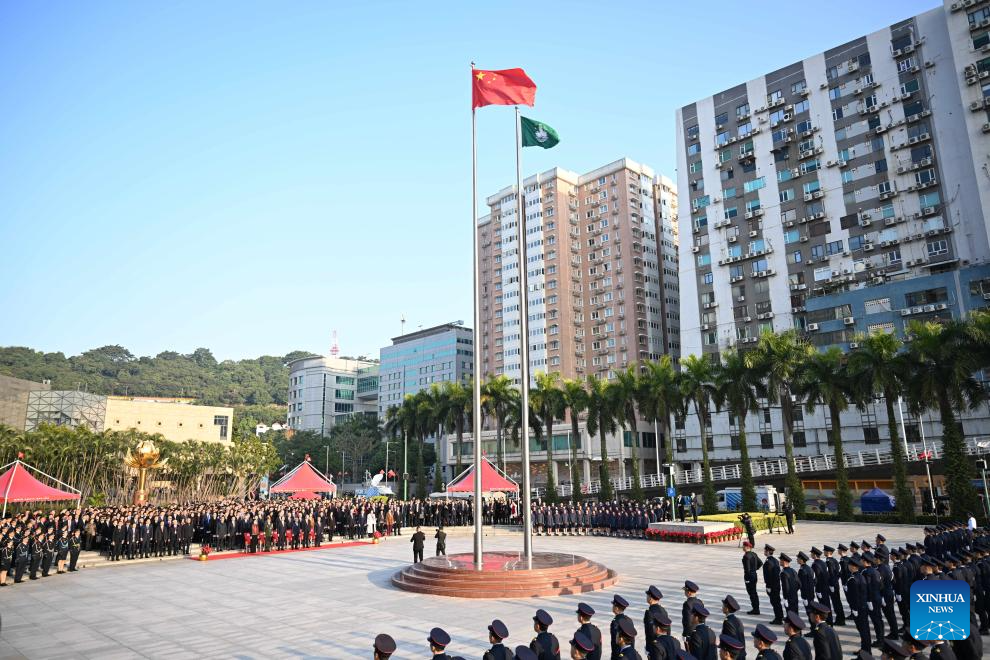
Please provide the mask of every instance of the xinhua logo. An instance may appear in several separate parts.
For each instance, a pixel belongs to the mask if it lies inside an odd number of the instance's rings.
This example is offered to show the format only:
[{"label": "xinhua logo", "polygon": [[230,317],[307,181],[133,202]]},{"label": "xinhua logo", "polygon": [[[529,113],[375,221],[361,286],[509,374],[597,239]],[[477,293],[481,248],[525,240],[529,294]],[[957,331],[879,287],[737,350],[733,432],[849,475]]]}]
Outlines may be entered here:
[{"label": "xinhua logo", "polygon": [[918,640],[960,640],[968,638],[970,631],[970,590],[967,582],[955,580],[924,580],[914,582],[911,587],[910,619],[911,635]]}]

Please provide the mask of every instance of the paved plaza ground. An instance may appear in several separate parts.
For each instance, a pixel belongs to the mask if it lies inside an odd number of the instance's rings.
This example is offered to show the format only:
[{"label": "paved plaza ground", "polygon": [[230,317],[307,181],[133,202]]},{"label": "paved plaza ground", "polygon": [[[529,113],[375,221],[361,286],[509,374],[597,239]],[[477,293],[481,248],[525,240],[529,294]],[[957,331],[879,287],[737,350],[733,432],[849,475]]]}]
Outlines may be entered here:
[{"label": "paved plaza ground", "polygon": [[[532,637],[531,617],[536,608],[548,609],[556,621],[552,629],[565,644],[577,626],[573,612],[578,602],[585,599],[599,612],[594,621],[607,631],[612,593],[621,593],[633,604],[629,612],[641,629],[646,586],[659,585],[678,632],[683,580],[690,578],[702,586],[700,596],[713,611],[712,626],[721,629],[720,599],[728,592],[747,604],[737,543],[703,546],[591,537],[537,537],[534,544],[536,551],[574,552],[603,563],[621,573],[616,589],[579,596],[517,600],[461,600],[405,593],[392,588],[388,578],[410,561],[412,554],[407,535],[382,544],[206,562],[182,560],[144,564],[121,564],[7,587],[0,591],[2,622],[0,658],[304,658],[368,658],[375,633],[388,632],[400,645],[394,658],[429,658],[425,638],[431,626],[443,626],[453,638],[449,653],[477,659],[487,647],[487,623],[500,617],[510,629],[509,644],[528,644]],[[873,537],[878,529],[862,524],[803,523],[794,536],[776,535],[758,537],[793,556],[801,549]],[[922,537],[921,528],[897,526],[882,529],[891,547]],[[517,550],[522,545],[519,534],[500,534],[486,540],[488,549]],[[471,551],[471,535],[454,531],[448,540],[448,553]],[[845,652],[852,653],[856,645],[854,627],[838,628]],[[773,617],[765,597],[762,617],[740,617],[748,629]]]}]

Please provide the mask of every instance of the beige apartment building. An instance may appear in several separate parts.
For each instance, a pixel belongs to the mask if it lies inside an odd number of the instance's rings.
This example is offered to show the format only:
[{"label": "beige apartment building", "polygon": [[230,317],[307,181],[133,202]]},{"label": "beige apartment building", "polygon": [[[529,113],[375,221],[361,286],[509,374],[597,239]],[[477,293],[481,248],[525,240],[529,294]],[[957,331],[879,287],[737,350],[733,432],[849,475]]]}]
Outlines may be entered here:
[{"label": "beige apartment building", "polygon": [[[530,372],[557,372],[564,378],[584,379],[590,375],[609,380],[629,365],[666,354],[680,354],[679,321],[677,205],[676,183],[646,166],[624,158],[581,175],[558,167],[523,180],[529,295]],[[480,250],[479,297],[481,308],[480,342],[482,379],[503,373],[518,384],[520,376],[520,275],[516,189],[512,185],[487,198],[489,213],[478,221]],[[610,472],[616,477],[626,477],[633,443],[639,448],[640,472],[655,470],[656,434],[646,427],[609,439]],[[598,438],[590,439],[582,428],[579,441],[582,478],[596,477],[600,455]],[[561,423],[555,430],[553,448],[554,472],[570,461],[569,425]],[[506,447],[509,476],[518,475],[519,443]],[[531,439],[534,461],[546,461],[545,445]],[[534,468],[534,482],[542,480],[543,465]],[[483,440],[487,454],[493,449],[486,434]],[[568,480],[566,471],[558,473],[558,483]],[[470,456],[470,442],[461,451]]]},{"label": "beige apartment building", "polygon": [[190,398],[168,398],[107,396],[75,391],[59,391],[37,390],[29,392],[26,403],[26,415],[24,429],[33,430],[44,424],[75,427],[84,426],[96,432],[107,430],[121,431],[131,429],[150,434],[159,434],[168,440],[178,442],[193,440],[204,442],[232,442],[233,407],[196,405]]},{"label": "beige apartment building", "polygon": [[105,428],[109,430],[122,430],[133,429],[147,433],[160,434],[169,440],[178,441],[193,440],[203,442],[231,442],[233,407],[195,405],[192,399],[126,397],[108,396],[106,403]]}]

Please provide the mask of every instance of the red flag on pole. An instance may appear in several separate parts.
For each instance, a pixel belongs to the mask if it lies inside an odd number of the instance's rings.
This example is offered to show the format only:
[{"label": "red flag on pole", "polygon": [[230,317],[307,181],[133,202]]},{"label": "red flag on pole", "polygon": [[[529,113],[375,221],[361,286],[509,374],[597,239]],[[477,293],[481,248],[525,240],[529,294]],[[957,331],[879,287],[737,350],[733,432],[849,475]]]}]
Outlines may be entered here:
[{"label": "red flag on pole", "polygon": [[393,469],[392,471],[391,468],[388,472],[387,476],[390,478],[394,478],[396,475],[396,474]]},{"label": "red flag on pole", "polygon": [[490,105],[524,105],[533,106],[535,101],[536,85],[521,68],[501,70],[488,70],[472,69],[472,109]]}]

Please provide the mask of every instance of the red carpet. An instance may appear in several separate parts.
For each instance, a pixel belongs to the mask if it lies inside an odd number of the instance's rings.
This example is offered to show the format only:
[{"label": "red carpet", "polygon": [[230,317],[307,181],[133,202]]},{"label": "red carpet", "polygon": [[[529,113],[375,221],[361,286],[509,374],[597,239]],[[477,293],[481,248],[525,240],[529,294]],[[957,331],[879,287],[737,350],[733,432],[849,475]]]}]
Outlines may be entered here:
[{"label": "red carpet", "polygon": [[[313,546],[306,548],[278,550],[274,550],[267,552],[259,552],[255,553],[245,552],[213,552],[207,557],[207,561],[221,560],[225,559],[247,557],[259,557],[290,553],[341,548],[364,545],[372,545],[372,541],[351,541],[342,543],[325,544],[319,547]],[[199,561],[198,555],[190,555],[187,559]]]}]

